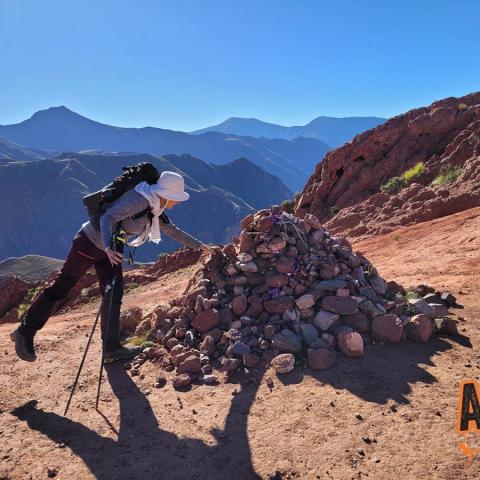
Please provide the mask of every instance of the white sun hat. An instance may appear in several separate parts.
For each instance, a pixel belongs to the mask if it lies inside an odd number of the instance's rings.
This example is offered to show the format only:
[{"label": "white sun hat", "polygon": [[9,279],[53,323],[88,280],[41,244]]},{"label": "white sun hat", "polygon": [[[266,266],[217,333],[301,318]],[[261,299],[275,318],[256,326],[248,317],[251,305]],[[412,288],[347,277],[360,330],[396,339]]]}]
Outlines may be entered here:
[{"label": "white sun hat", "polygon": [[150,191],[168,200],[180,201],[180,202],[188,200],[190,196],[187,192],[184,191],[184,180],[182,176],[172,171],[163,171],[156,183],[150,186]]}]

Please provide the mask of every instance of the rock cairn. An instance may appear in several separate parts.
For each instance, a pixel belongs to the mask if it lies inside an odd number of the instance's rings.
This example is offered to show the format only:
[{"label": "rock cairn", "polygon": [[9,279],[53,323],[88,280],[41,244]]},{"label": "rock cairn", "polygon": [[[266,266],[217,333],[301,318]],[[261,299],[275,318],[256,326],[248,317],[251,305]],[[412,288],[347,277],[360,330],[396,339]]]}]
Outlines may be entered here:
[{"label": "rock cairn", "polygon": [[140,361],[154,357],[168,370],[176,370],[180,377],[174,381],[184,384],[190,378],[214,382],[213,366],[227,372],[252,368],[262,359],[269,361],[278,374],[293,370],[296,361],[303,358],[313,370],[334,367],[339,354],[354,358],[363,357],[366,344],[377,342],[397,343],[407,339],[426,342],[435,330],[455,334],[457,329],[454,320],[447,318],[449,305],[455,304],[454,296],[429,293],[423,298],[407,301],[403,287],[393,282],[386,282],[369,261],[358,252],[354,253],[345,238],[331,236],[314,215],[308,214],[302,219],[282,211],[278,206],[245,217],[242,222],[242,231],[232,244],[217,249],[189,283],[184,295],[157,309],[138,326],[137,332],[152,331],[158,343],[139,356]]}]

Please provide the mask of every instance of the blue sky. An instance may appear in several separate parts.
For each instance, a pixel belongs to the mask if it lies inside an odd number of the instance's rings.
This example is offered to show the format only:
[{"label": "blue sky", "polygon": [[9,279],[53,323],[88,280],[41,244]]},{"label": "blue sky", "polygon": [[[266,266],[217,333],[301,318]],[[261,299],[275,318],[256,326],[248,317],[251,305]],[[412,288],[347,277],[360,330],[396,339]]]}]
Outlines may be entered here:
[{"label": "blue sky", "polygon": [[304,124],[318,115],[338,116],[361,115],[392,116],[441,98],[466,94],[480,89],[479,34],[480,2],[473,0],[331,1],[311,0],[111,0],[0,0],[0,124],[14,123],[29,117],[34,111],[51,106],[64,105],[84,115],[109,124],[125,126],[154,126],[188,131],[217,123],[231,116],[254,117],[267,121],[288,125]]}]

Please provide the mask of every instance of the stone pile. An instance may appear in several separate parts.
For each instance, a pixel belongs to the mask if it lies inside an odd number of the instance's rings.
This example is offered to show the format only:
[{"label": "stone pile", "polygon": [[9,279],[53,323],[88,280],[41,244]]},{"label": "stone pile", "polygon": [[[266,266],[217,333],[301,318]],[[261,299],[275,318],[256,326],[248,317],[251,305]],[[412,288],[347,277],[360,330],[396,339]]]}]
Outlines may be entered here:
[{"label": "stone pile", "polygon": [[187,377],[211,382],[213,366],[227,372],[252,368],[262,359],[268,361],[279,374],[293,370],[296,361],[306,361],[311,368],[319,370],[334,367],[339,354],[354,358],[363,357],[366,345],[376,342],[398,343],[407,339],[425,343],[435,330],[455,334],[455,321],[448,318],[448,305],[455,305],[454,296],[429,293],[423,298],[408,300],[402,287],[394,282],[386,282],[370,262],[359,253],[354,253],[345,238],[331,236],[314,215],[307,213],[302,220],[283,211],[278,207],[272,207],[243,218],[241,235],[231,244],[217,249],[190,282],[184,294],[166,306],[160,306],[138,326],[137,332],[151,331],[159,344],[140,355],[139,362],[155,357],[167,370],[176,370],[182,381],[188,382]]}]

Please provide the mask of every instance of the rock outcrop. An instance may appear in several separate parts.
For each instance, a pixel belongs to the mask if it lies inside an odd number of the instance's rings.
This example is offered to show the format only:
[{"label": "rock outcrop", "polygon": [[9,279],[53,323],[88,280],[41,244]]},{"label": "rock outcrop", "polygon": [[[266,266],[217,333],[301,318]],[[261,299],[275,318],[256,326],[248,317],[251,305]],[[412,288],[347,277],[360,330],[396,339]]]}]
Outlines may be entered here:
[{"label": "rock outcrop", "polygon": [[0,278],[0,323],[4,323],[16,321],[17,317],[17,313],[16,311],[17,307],[21,302],[25,296],[28,290],[28,284],[15,275],[9,275]]},{"label": "rock outcrop", "polygon": [[[387,233],[399,227],[440,217],[480,205],[480,92],[458,98],[448,98],[434,103],[428,107],[415,109],[391,119],[382,125],[356,136],[352,141],[328,153],[308,181],[295,206],[296,215],[302,217],[309,213],[315,214],[333,234],[341,234],[351,238]],[[381,187],[394,177],[399,177],[422,161],[423,169],[403,183],[399,191],[382,191]],[[437,180],[442,173],[444,180]]]}]

